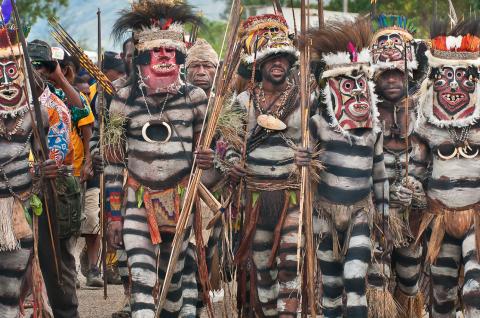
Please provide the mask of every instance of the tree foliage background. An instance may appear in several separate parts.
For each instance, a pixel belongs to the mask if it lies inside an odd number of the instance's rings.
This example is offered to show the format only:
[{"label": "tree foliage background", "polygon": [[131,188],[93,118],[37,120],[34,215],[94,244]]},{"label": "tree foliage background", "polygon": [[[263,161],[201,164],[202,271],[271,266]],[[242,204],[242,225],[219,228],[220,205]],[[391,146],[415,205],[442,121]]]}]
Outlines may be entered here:
[{"label": "tree foliage background", "polygon": [[[376,13],[395,14],[403,15],[410,19],[414,22],[418,29],[417,36],[422,37],[428,36],[428,32],[432,19],[435,15],[440,18],[444,19],[448,19],[449,8],[448,5],[448,0],[377,0]],[[480,18],[480,0],[451,0],[454,6],[459,19],[475,16]],[[348,11],[363,14],[368,14],[371,10],[371,0],[348,0]],[[324,0],[325,10],[339,11],[343,11],[343,0]],[[243,5],[248,6],[272,5],[272,0],[243,0]],[[291,7],[291,0],[280,0],[281,5],[287,7]],[[299,7],[300,0],[293,0],[293,7]],[[316,7],[317,1],[311,0],[310,4]],[[232,0],[228,0],[227,11],[229,9]],[[255,14],[255,10],[249,10],[249,14]],[[224,14],[228,17],[228,11]],[[226,1],[224,0],[215,0],[218,1]]]},{"label": "tree foliage background", "polygon": [[[440,19],[448,20],[449,6],[447,0],[388,0],[377,0],[376,13],[395,14],[403,15],[412,20],[418,28],[417,37],[427,37],[432,20],[435,16]],[[480,0],[452,0],[458,19],[473,17],[475,16],[480,17]],[[349,12],[368,13],[371,11],[371,7],[370,0],[348,0],[348,8]],[[343,0],[331,0],[326,7],[327,10],[342,11],[343,5]]]},{"label": "tree foliage background", "polygon": [[32,25],[36,22],[38,18],[45,18],[49,17],[54,16],[56,12],[60,7],[64,7],[68,5],[69,0],[20,0],[16,2],[18,7],[19,13],[22,18],[24,23],[28,25]]}]

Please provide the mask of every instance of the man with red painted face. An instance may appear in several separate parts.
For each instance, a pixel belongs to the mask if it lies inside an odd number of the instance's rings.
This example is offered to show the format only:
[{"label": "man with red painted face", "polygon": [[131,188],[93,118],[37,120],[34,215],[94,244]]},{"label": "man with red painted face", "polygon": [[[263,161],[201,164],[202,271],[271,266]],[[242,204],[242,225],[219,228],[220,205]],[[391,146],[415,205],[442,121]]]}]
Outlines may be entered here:
[{"label": "man with red painted face", "polygon": [[[381,239],[382,234],[377,230],[374,250],[375,261],[370,265],[368,275],[368,302],[374,304],[386,299],[385,306],[369,306],[369,317],[388,317],[402,315],[401,317],[414,317],[423,315],[423,306],[418,284],[421,270],[422,245],[414,243],[417,233],[414,225],[419,223],[419,209],[425,205],[425,196],[421,184],[413,179],[407,179],[406,170],[410,151],[411,134],[415,125],[417,99],[412,97],[418,90],[418,86],[413,83],[412,75],[419,69],[415,51],[417,45],[413,39],[414,27],[403,16],[386,16],[382,14],[373,21],[377,27],[370,46],[372,61],[376,71],[374,75],[377,93],[381,100],[377,105],[384,138],[384,161],[390,185],[390,215],[395,216],[400,223],[402,230],[394,233],[393,246],[384,246]],[[395,273],[396,283],[394,296],[391,294],[390,279],[392,269]],[[407,102],[406,76],[410,85],[408,101]],[[382,219],[377,228],[383,228]],[[399,313],[397,303],[402,307]],[[408,102],[408,114],[405,113]]]},{"label": "man with red painted face", "polygon": [[389,213],[389,185],[385,169],[383,145],[383,136],[378,118],[377,99],[372,78],[372,71],[369,47],[371,36],[371,25],[369,21],[360,18],[354,22],[332,23],[312,32],[313,50],[318,59],[314,61],[323,67],[317,80],[321,89],[320,100],[320,113],[313,116],[310,121],[312,144],[319,146],[323,151],[318,155],[325,169],[320,172],[320,181],[316,190],[314,225],[314,230],[319,241],[317,254],[322,275],[323,300],[322,301],[324,317],[368,317],[366,290],[367,269],[371,261],[372,247],[371,237],[374,219],[385,219],[385,238],[389,241],[389,231],[393,223]]},{"label": "man with red painted face", "polygon": [[[418,122],[415,128],[413,150],[411,161],[414,168],[409,172],[422,183],[426,191],[427,203],[420,225],[420,234],[429,227],[431,233],[427,241],[426,263],[430,264],[433,295],[432,317],[454,317],[458,300],[458,288],[462,290],[462,302],[465,316],[471,318],[480,316],[480,265],[479,261],[480,243],[480,190],[480,98],[479,70],[480,62],[480,32],[478,27],[480,20],[475,19],[459,22],[449,31],[447,23],[435,23],[431,29],[431,45],[426,54],[431,69],[427,80],[423,83],[420,93]],[[464,281],[463,290],[459,284],[459,269],[463,265],[464,271]]]},{"label": "man with red painted face", "polygon": [[[298,152],[296,148],[301,142],[301,110],[298,84],[294,82],[290,74],[299,54],[289,37],[288,27],[283,16],[269,14],[249,17],[244,23],[241,34],[243,48],[239,73],[250,80],[254,65],[256,65],[256,78],[253,88],[238,95],[234,101],[233,108],[245,115],[247,129],[246,158],[242,158],[242,149],[234,148],[235,143],[228,140],[230,146],[224,158],[229,164],[228,173],[234,188],[243,177],[247,187],[244,225],[239,248],[235,256],[235,262],[239,264],[240,290],[239,308],[245,313],[253,310],[258,317],[296,317],[298,308],[300,281],[296,271],[297,265],[296,252],[299,216],[299,181],[295,159]],[[247,300],[243,295],[247,295],[245,278],[250,274],[250,290],[256,290]]]},{"label": "man with red painted face", "polygon": [[[199,19],[188,5],[179,2],[151,0],[144,0],[133,4],[131,10],[124,10],[114,26],[114,35],[122,36],[132,31],[135,47],[131,75],[128,85],[118,91],[111,104],[105,133],[107,137],[105,150],[107,165],[105,170],[109,244],[115,248],[124,247],[127,253],[131,276],[131,296],[130,301],[132,317],[150,318],[155,316],[155,288],[161,286],[168,264],[172,243],[186,188],[194,160],[200,169],[210,169],[213,164],[213,151],[206,149],[195,149],[204,119],[207,101],[205,93],[199,88],[184,83],[179,76],[180,65],[184,63],[186,54],[183,23],[198,23]],[[191,217],[175,272],[160,315],[172,317],[196,317],[199,298],[199,289],[196,276],[197,266],[193,249],[189,241],[193,217]],[[123,173],[125,165],[128,173],[125,190],[123,191]]]}]

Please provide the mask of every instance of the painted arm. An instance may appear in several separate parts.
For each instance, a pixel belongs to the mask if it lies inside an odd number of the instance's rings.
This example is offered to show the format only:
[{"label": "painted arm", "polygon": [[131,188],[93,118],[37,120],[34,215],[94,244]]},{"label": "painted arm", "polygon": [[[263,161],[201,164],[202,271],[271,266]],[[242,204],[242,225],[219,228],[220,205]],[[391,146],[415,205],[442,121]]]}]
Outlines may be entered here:
[{"label": "painted arm", "polygon": [[412,151],[409,160],[409,178],[408,183],[413,192],[412,201],[412,206],[416,208],[424,208],[426,205],[426,199],[425,190],[427,186],[428,178],[428,168],[431,163],[431,153],[427,143],[418,135],[414,134],[412,138]]},{"label": "painted arm", "polygon": [[126,116],[122,111],[123,109],[121,102],[114,100],[112,103],[109,115],[110,119],[115,118],[118,120],[108,120],[105,129],[105,135],[121,136],[121,138],[104,138],[106,139],[104,147],[105,153],[104,157],[106,164],[104,175],[105,181],[106,203],[105,207],[108,221],[121,221],[121,208],[123,193],[123,182],[125,162],[126,157],[125,152],[126,147],[125,142],[125,128],[127,123]]},{"label": "painted arm", "polygon": [[374,148],[373,166],[372,173],[373,183],[373,187],[375,202],[377,210],[385,216],[389,216],[389,183],[385,168],[383,148],[383,134],[379,132]]}]

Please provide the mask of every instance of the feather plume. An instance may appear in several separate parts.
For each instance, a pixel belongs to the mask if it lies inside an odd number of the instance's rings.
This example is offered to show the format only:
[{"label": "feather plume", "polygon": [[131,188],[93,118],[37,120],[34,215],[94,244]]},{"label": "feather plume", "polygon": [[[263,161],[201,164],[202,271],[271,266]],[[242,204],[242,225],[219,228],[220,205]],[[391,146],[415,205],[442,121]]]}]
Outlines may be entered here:
[{"label": "feather plume", "polygon": [[321,28],[315,29],[309,32],[309,37],[312,41],[312,50],[314,54],[314,59],[321,59],[324,55],[341,52],[346,52],[350,42],[351,42],[357,51],[360,52],[369,46],[372,38],[371,23],[367,18],[359,18],[354,21],[342,22],[333,22],[328,24]]},{"label": "feather plume", "polygon": [[131,31],[140,30],[154,26],[160,27],[166,30],[173,22],[190,23],[197,25],[201,25],[201,17],[194,12],[192,6],[183,3],[179,1],[141,0],[132,5],[132,10],[126,9],[120,11],[120,16],[115,23],[113,27],[112,36],[117,42],[122,40],[125,33]]},{"label": "feather plume", "polygon": [[453,36],[455,37],[460,36],[464,36],[468,34],[475,36],[480,37],[480,18],[470,19],[461,21],[454,25],[449,32],[449,26],[448,22],[441,20],[433,20],[430,30],[430,34],[431,40],[439,36]]}]

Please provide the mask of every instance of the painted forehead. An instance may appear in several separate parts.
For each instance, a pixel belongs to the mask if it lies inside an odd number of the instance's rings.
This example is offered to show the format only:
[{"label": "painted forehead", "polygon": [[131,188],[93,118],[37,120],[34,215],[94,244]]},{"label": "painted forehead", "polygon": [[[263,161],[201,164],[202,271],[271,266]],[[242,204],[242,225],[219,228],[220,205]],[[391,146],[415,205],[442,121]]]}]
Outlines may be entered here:
[{"label": "painted forehead", "polygon": [[377,41],[379,41],[391,38],[398,38],[403,40],[401,35],[398,33],[387,33],[389,34],[385,34],[378,37]]}]

